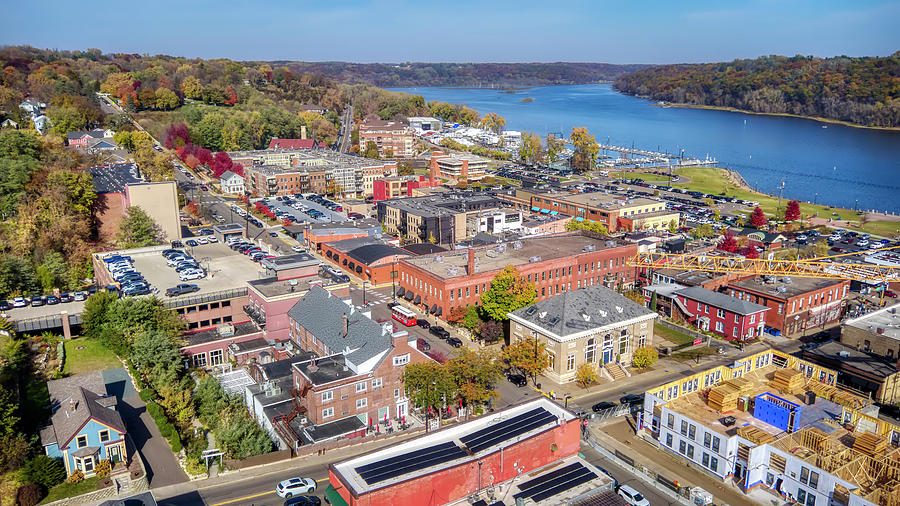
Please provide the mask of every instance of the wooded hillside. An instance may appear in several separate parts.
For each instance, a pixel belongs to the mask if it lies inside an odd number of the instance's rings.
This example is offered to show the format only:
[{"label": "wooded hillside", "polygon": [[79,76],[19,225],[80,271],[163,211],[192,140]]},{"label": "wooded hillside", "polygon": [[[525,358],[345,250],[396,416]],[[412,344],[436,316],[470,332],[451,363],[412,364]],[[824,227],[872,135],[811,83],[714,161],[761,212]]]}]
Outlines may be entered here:
[{"label": "wooded hillside", "polygon": [[839,120],[872,127],[900,127],[900,51],[889,57],[865,57],[855,58],[843,56],[831,58],[768,56],[750,60],[737,60],[725,63],[668,65],[651,67],[619,77],[614,84],[615,89],[624,93],[680,104],[730,107],[760,113],[784,113]]}]

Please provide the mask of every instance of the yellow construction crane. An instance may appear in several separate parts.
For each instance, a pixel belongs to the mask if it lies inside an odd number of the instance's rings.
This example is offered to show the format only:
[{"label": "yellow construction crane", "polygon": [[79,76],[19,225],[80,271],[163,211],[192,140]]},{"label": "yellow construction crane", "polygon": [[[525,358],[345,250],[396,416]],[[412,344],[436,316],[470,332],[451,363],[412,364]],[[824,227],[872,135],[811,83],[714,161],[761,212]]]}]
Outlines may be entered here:
[{"label": "yellow construction crane", "polygon": [[[868,264],[830,262],[832,258],[858,254],[854,253],[807,259],[784,260],[770,259],[749,259],[742,257],[711,254],[639,253],[628,261],[627,265],[639,268],[654,269],[674,269],[745,274],[857,280],[877,284],[900,280],[900,267]],[[895,249],[900,247],[892,247],[867,250],[871,252]]]}]

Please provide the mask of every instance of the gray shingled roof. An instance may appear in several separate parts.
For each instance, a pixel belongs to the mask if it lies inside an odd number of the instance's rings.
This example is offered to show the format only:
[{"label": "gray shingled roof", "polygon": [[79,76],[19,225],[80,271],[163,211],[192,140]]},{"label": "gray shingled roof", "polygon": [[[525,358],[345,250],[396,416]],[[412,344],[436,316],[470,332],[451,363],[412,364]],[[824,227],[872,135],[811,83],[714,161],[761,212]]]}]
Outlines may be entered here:
[{"label": "gray shingled roof", "polygon": [[[55,434],[55,438],[49,437],[49,431],[41,430],[42,444],[46,445],[56,443],[62,450],[76,436],[81,429],[90,419],[94,419],[101,423],[124,433],[125,427],[119,412],[104,406],[105,399],[99,395],[82,387],[78,386],[71,397],[60,401],[60,406],[51,417],[52,428]],[[74,401],[74,409],[71,408]]]},{"label": "gray shingled roof", "polygon": [[606,327],[644,316],[656,318],[656,313],[601,285],[565,292],[515,311],[511,314],[561,337],[579,333],[587,330]]},{"label": "gray shingled roof", "polygon": [[[385,332],[382,325],[367,317],[338,298],[333,296],[322,287],[315,285],[293,307],[288,313],[289,317],[294,320],[327,346],[333,353],[343,353],[349,362],[358,365],[389,350],[393,344],[390,333]],[[342,318],[344,314],[348,315],[348,336],[342,336]]]},{"label": "gray shingled roof", "polygon": [[675,295],[680,295],[690,299],[704,303],[714,307],[723,309],[730,312],[743,315],[754,314],[769,309],[765,306],[739,299],[722,293],[713,291],[698,286],[694,286],[679,290],[674,292]]}]

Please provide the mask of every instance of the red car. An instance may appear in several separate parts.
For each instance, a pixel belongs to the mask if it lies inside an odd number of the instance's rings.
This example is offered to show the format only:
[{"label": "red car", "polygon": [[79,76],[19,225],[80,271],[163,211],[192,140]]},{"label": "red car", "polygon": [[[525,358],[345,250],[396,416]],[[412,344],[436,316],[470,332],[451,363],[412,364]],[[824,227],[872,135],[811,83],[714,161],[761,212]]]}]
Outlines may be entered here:
[{"label": "red car", "polygon": [[831,251],[835,252],[840,253],[844,252],[844,249],[839,247],[833,247],[832,246]]},{"label": "red car", "polygon": [[897,293],[894,292],[890,290],[886,290],[884,293],[885,296],[892,298],[896,298],[898,297]]}]

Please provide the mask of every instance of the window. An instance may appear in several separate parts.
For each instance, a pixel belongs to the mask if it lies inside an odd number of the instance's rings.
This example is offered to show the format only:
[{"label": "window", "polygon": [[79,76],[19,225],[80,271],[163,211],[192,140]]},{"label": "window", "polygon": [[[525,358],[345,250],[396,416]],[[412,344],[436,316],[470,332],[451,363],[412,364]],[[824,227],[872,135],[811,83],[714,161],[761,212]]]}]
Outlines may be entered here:
[{"label": "window", "polygon": [[704,439],[703,446],[707,448],[710,448],[711,440],[711,436],[708,432],[704,434]]},{"label": "window", "polygon": [[405,355],[393,357],[393,365],[396,366],[400,366],[408,364],[410,359],[410,355],[409,354],[405,354]]},{"label": "window", "polygon": [[710,464],[709,468],[714,471],[716,471],[718,466],[717,467],[718,459],[715,457],[711,457],[710,460]]},{"label": "window", "polygon": [[222,357],[223,353],[222,350],[214,350],[209,353],[210,361],[210,365],[214,366],[222,364]]},{"label": "window", "polygon": [[770,472],[766,472],[766,478],[765,482],[767,486],[771,487],[774,483],[774,474]]},{"label": "window", "polygon": [[574,370],[575,366],[575,354],[569,354],[567,358],[567,371],[570,371]]},{"label": "window", "polygon": [[99,431],[99,438],[100,442],[108,442],[110,439],[110,434],[109,430],[103,430]]},{"label": "window", "polygon": [[705,467],[709,467],[709,454],[708,454],[704,452],[702,456],[702,465]]},{"label": "window", "polygon": [[76,440],[76,441],[77,448],[82,448],[87,446],[88,442],[87,436],[85,435],[79,435]]},{"label": "window", "polygon": [[685,441],[681,440],[679,442],[679,453],[684,454],[682,455],[686,454],[686,449],[687,445],[686,445]]},{"label": "window", "polygon": [[382,378],[376,378],[372,380],[372,389],[375,390],[381,388],[383,382]]},{"label": "window", "polygon": [[205,367],[207,363],[207,357],[206,353],[200,353],[192,356],[193,363],[194,367]]},{"label": "window", "polygon": [[329,418],[334,416],[334,407],[329,407],[322,410],[322,418],[324,419]]},{"label": "window", "polygon": [[593,363],[595,360],[595,355],[596,346],[594,338],[590,338],[586,343],[585,350],[585,363]]},{"label": "window", "polygon": [[724,331],[724,327],[722,322],[721,321],[717,321],[715,325],[715,328],[717,332],[722,332]]},{"label": "window", "polygon": [[720,444],[720,439],[717,437],[713,437],[712,446],[712,450],[717,453],[719,452]]},{"label": "window", "polygon": [[687,454],[686,454],[688,458],[693,459],[694,453],[694,446],[689,444],[687,446]]},{"label": "window", "polygon": [[400,389],[394,389],[394,396],[395,398],[399,398],[400,396]]},{"label": "window", "polygon": [[734,316],[734,323],[739,323],[739,317],[736,313]]},{"label": "window", "polygon": [[805,467],[801,467],[800,483],[807,485],[813,488],[817,488],[819,476],[819,474]]},{"label": "window", "polygon": [[721,309],[717,309],[717,317],[722,318],[724,318],[724,311]]},{"label": "window", "polygon": [[667,421],[667,425],[669,429],[674,429],[674,415],[672,414],[668,414]]},{"label": "window", "polygon": [[82,466],[84,473],[89,473],[94,471],[94,462],[93,455],[85,458],[81,459]]},{"label": "window", "polygon": [[778,306],[778,311],[777,309],[778,314],[782,314],[783,313],[784,305],[783,303],[779,303]]},{"label": "window", "polygon": [[696,426],[690,423],[688,431],[688,435],[689,439],[694,440],[695,440],[696,432]]},{"label": "window", "polygon": [[751,314],[749,318],[749,323],[751,324],[755,323],[755,315],[753,314]]},{"label": "window", "polygon": [[672,447],[673,443],[673,437],[671,434],[667,434],[666,437],[666,446],[671,447]]},{"label": "window", "polygon": [[355,385],[355,389],[356,393],[366,392],[367,386],[366,382],[360,382]]},{"label": "window", "polygon": [[321,398],[322,402],[327,402],[333,400],[334,396],[334,392],[332,391],[327,391],[329,392],[324,392],[321,394]]},{"label": "window", "polygon": [[619,346],[619,353],[620,355],[625,354],[628,352],[628,336],[624,335],[620,337]]},{"label": "window", "polygon": [[367,398],[356,399],[356,409],[359,409],[367,407]]},{"label": "window", "polygon": [[680,431],[681,435],[686,436],[688,433],[688,424],[686,421],[682,420],[681,422],[681,426]]}]

